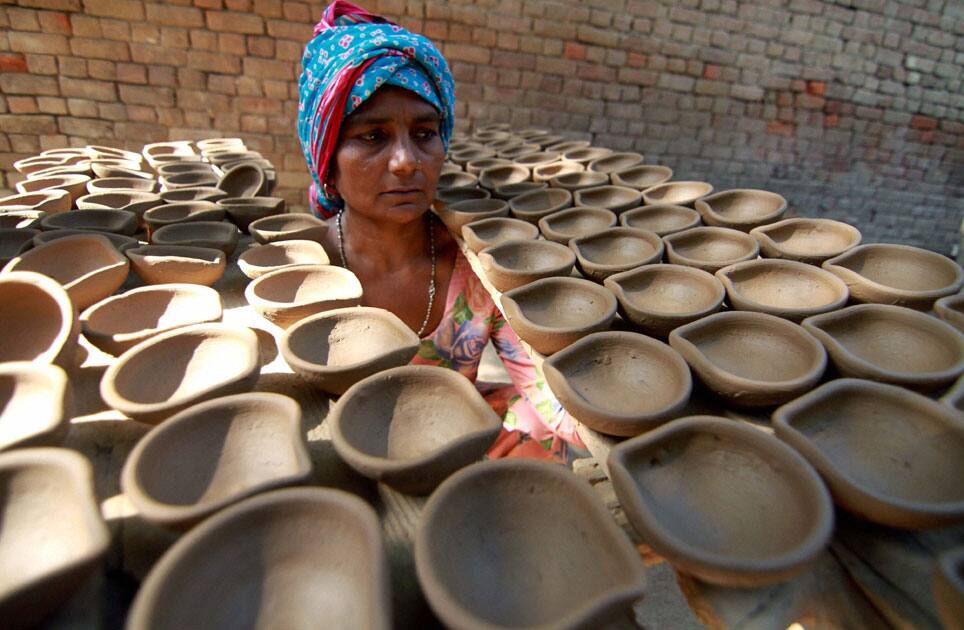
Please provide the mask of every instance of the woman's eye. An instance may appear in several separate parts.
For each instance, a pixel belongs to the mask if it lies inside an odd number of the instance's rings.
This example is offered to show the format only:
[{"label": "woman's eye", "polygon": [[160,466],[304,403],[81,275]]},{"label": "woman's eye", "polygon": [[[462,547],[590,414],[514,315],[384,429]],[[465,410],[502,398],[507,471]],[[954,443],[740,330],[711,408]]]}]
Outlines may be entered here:
[{"label": "woman's eye", "polygon": [[379,141],[383,138],[383,134],[379,131],[369,131],[359,135],[358,138],[364,142],[369,143],[375,143]]},{"label": "woman's eye", "polygon": [[439,133],[433,129],[421,129],[416,132],[416,137],[422,140],[429,140],[435,138]]}]

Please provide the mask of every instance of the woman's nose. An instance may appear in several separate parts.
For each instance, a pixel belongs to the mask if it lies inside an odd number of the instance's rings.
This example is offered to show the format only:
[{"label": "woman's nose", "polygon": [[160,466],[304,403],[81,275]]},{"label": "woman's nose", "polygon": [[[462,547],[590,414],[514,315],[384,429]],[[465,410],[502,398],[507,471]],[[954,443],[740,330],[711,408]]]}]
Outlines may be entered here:
[{"label": "woman's nose", "polygon": [[406,177],[410,176],[417,170],[418,160],[415,153],[415,148],[407,137],[401,137],[393,144],[392,151],[390,158],[389,169],[395,176]]}]

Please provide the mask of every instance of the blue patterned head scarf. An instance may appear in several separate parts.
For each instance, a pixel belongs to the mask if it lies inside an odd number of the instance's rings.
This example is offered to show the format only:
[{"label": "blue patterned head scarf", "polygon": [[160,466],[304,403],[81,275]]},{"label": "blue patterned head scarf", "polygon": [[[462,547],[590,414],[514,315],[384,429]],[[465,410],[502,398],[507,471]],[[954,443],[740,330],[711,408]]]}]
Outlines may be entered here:
[{"label": "blue patterned head scarf", "polygon": [[298,134],[313,182],[309,195],[313,211],[324,217],[331,216],[340,209],[342,201],[325,196],[323,187],[334,153],[343,121],[383,85],[394,85],[416,93],[436,108],[440,115],[440,136],[447,151],[454,123],[454,81],[445,59],[431,41],[343,0],[335,0],[326,10],[303,54],[302,71],[299,82]]}]

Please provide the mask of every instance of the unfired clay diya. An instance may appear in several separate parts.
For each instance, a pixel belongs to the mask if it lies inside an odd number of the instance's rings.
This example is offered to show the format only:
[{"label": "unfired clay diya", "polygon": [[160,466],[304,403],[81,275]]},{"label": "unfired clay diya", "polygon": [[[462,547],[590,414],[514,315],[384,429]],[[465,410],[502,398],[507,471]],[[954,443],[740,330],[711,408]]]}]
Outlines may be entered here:
[{"label": "unfired clay diya", "polygon": [[[33,235],[32,242],[34,247],[69,236],[84,235],[88,235],[92,233],[90,230],[67,229],[58,229],[56,230],[43,231]],[[131,248],[140,246],[141,242],[134,237],[114,233],[104,232],[97,232],[95,233],[107,239],[118,251],[122,253]],[[20,231],[29,231],[21,229]]]},{"label": "unfired clay diya", "polygon": [[489,168],[500,166],[511,166],[512,164],[511,160],[500,158],[490,157],[471,160],[465,164],[465,171],[474,175],[479,176],[481,172]]},{"label": "unfired clay diya", "polygon": [[823,343],[837,368],[843,375],[869,379],[903,386],[922,391],[932,391],[950,384],[964,372],[964,335],[948,324],[930,316],[907,308],[880,304],[855,305],[838,311],[804,319],[803,326]]},{"label": "unfired clay diya", "polygon": [[29,249],[33,246],[33,237],[41,233],[38,229],[0,228],[0,265],[5,265],[13,258]]},{"label": "unfired clay diya", "polygon": [[323,221],[311,215],[303,213],[290,213],[267,217],[251,222],[248,226],[248,230],[257,242],[262,244],[276,241],[292,239],[322,241],[327,233],[328,225]]},{"label": "unfired clay diya", "polygon": [[205,520],[177,541],[154,567],[137,592],[126,622],[128,630],[146,630],[160,628],[205,628],[211,630],[232,630],[264,624],[288,628],[328,627],[388,630],[391,626],[390,583],[378,516],[366,502],[343,491],[324,488],[290,488],[264,493],[247,499]]},{"label": "unfired clay diya", "polygon": [[5,489],[0,498],[0,517],[3,523],[3,536],[0,540],[0,564],[4,569],[0,574],[0,615],[6,627],[33,627],[68,599],[96,568],[109,546],[110,536],[100,514],[94,493],[92,468],[86,458],[72,450],[56,448],[24,448],[0,454],[0,484]]},{"label": "unfired clay diya", "polygon": [[893,244],[869,244],[858,246],[837,257],[825,261],[822,266],[839,277],[847,283],[853,300],[860,303],[876,303],[898,305],[925,311],[930,310],[937,299],[956,293],[964,286],[964,270],[952,260],[934,252],[910,246]]},{"label": "unfired clay diya", "polygon": [[670,345],[679,352],[707,387],[730,403],[745,407],[756,407],[782,404],[808,391],[821,379],[827,363],[826,352],[818,340],[799,326],[781,318],[761,313],[731,311],[712,315],[673,330],[669,337]]},{"label": "unfired clay diya", "polygon": [[574,238],[569,242],[569,246],[575,253],[579,270],[587,278],[601,283],[611,275],[640,266],[659,262],[663,254],[663,241],[652,232],[622,227],[614,227],[595,232],[586,236]]},{"label": "unfired clay diya", "polygon": [[638,333],[610,331],[593,333],[549,357],[543,364],[546,381],[561,404],[572,416],[590,428],[609,435],[632,436],[649,430],[679,415],[689,398],[692,386],[690,370],[683,358],[666,344]]},{"label": "unfired clay diya", "polygon": [[226,264],[226,256],[220,249],[180,245],[148,245],[125,250],[135,273],[147,284],[188,283],[211,286],[223,276]]},{"label": "unfired clay diya", "polygon": [[714,187],[707,182],[695,181],[670,181],[652,187],[643,191],[642,194],[645,205],[679,205],[693,207],[695,201],[712,193]]},{"label": "unfired clay diya", "polygon": [[161,205],[165,203],[160,196],[150,192],[128,191],[113,191],[86,195],[77,200],[77,209],[114,209],[123,210],[134,213],[141,222],[145,212],[150,209]]},{"label": "unfired clay diya", "polygon": [[521,144],[515,145],[502,149],[497,152],[498,157],[513,160],[520,156],[541,151],[541,146],[534,143],[525,143]]},{"label": "unfired clay diya", "polygon": [[252,281],[245,290],[245,296],[249,304],[266,319],[285,329],[305,317],[327,310],[360,305],[362,297],[362,287],[356,276],[349,270],[334,265],[298,265],[286,267],[267,273]]},{"label": "unfired clay diya", "polygon": [[525,166],[510,163],[509,165],[491,167],[482,171],[479,176],[478,181],[481,186],[489,190],[493,190],[503,185],[528,181],[531,175],[530,169]]},{"label": "unfired clay diya", "polygon": [[101,381],[99,394],[107,404],[135,420],[155,424],[188,407],[208,399],[250,390],[258,377],[259,363],[259,349],[257,336],[250,328],[217,323],[193,325],[161,333],[132,347],[108,367]]},{"label": "unfired clay diya", "polygon": [[86,184],[91,180],[90,176],[77,174],[64,174],[25,180],[16,184],[16,188],[19,193],[30,193],[50,189],[65,190],[69,195],[72,206],[76,201],[76,199],[86,194]]},{"label": "unfired clay diya", "polygon": [[637,166],[643,162],[644,156],[638,153],[630,152],[615,152],[605,156],[594,160],[588,163],[587,170],[609,174],[619,172]]},{"label": "unfired clay diya", "polygon": [[448,204],[469,200],[488,199],[493,195],[487,190],[479,188],[450,188],[448,189],[440,189],[436,191],[433,207],[437,210],[443,209]]},{"label": "unfired clay diya", "polygon": [[236,226],[232,223],[212,221],[198,221],[187,223],[174,223],[157,228],[151,235],[151,242],[156,245],[185,245],[199,247],[219,249],[227,255],[231,254],[237,246],[240,234]]},{"label": "unfired clay diya", "polygon": [[615,172],[609,173],[612,184],[634,188],[641,191],[666,182],[671,179],[673,172],[669,167],[658,165],[649,165],[640,164]]},{"label": "unfired clay diya", "polygon": [[550,151],[539,151],[517,156],[512,159],[514,163],[531,169],[541,165],[550,164],[560,160],[561,156],[559,153]]},{"label": "unfired clay diya", "polygon": [[530,192],[543,190],[549,187],[547,182],[538,182],[526,181],[500,186],[493,191],[492,196],[496,198],[510,201],[515,198]]},{"label": "unfired clay diya", "polygon": [[[112,177],[92,180],[85,185],[89,194],[99,194],[119,192],[140,192],[151,193],[157,188],[156,181],[142,178]],[[78,208],[80,200],[78,198]]]},{"label": "unfired clay diya", "polygon": [[250,224],[259,219],[285,213],[285,199],[276,197],[230,197],[218,200],[218,205],[223,209],[230,220],[244,233],[248,233]]},{"label": "unfired clay diya", "polygon": [[828,219],[806,218],[791,218],[755,228],[750,232],[759,242],[762,255],[769,258],[783,258],[818,265],[828,259],[840,255],[858,245],[862,238],[860,232],[854,227],[842,222]]},{"label": "unfired clay diya", "polygon": [[631,209],[619,215],[620,224],[626,227],[649,230],[660,236],[668,235],[701,225],[700,215],[695,210],[681,206],[671,205],[654,205]]},{"label": "unfired clay diya", "polygon": [[946,628],[953,628],[964,616],[964,547],[958,547],[940,555],[934,570],[933,587],[933,593],[940,619]]},{"label": "unfired clay diya", "polygon": [[[561,466],[526,459],[502,459],[476,464],[454,474],[431,495],[423,511],[415,542],[415,561],[419,582],[432,609],[446,627],[461,628],[529,627],[552,628],[602,627],[624,614],[644,592],[644,570],[638,554],[589,485]],[[547,547],[566,553],[545,553]]]},{"label": "unfired clay diya", "polygon": [[948,296],[937,300],[934,305],[934,310],[940,318],[955,327],[959,331],[964,333],[964,294],[956,294],[958,295]]},{"label": "unfired clay diya", "polygon": [[215,187],[209,186],[197,186],[180,188],[162,192],[158,195],[166,202],[191,201],[199,200],[212,201],[216,201],[227,198],[227,193]]},{"label": "unfired clay diya", "polygon": [[40,221],[47,215],[44,211],[28,210],[4,210],[0,209],[0,228],[9,228],[18,229],[22,228],[33,229],[41,229]]},{"label": "unfired clay diya", "polygon": [[593,161],[607,156],[613,153],[611,149],[600,147],[583,147],[568,151],[563,154],[563,159],[580,163],[586,165]]},{"label": "unfired clay diya", "polygon": [[567,190],[555,188],[545,188],[547,189],[529,191],[509,200],[510,211],[515,218],[535,223],[543,217],[572,205],[572,194]]},{"label": "unfired clay diya", "polygon": [[864,517],[887,526],[914,529],[938,526],[964,520],[964,486],[959,482],[964,476],[964,423],[959,412],[902,388],[855,379],[839,379],[826,384],[775,411],[773,418],[776,435],[799,451],[822,474],[838,504]]},{"label": "unfired clay diya", "polygon": [[588,171],[575,171],[556,175],[548,180],[550,187],[556,188],[560,188],[571,191],[571,192],[605,185],[609,180],[607,174]]},{"label": "unfired clay diya", "polygon": [[265,187],[266,179],[264,171],[258,166],[251,164],[243,164],[225,173],[217,182],[217,187],[226,192],[229,197],[244,197],[248,198],[253,197],[261,193]]},{"label": "unfired clay diya", "polygon": [[[185,173],[179,173],[161,178],[162,190],[171,190],[183,187],[210,186],[218,187],[219,178],[212,173],[189,172]],[[222,188],[226,194],[231,195],[231,192]]]},{"label": "unfired clay diya", "polygon": [[566,244],[573,238],[585,236],[594,232],[615,226],[617,222],[617,217],[612,211],[602,208],[580,207],[573,207],[553,213],[540,219],[538,223],[540,231],[546,239],[557,243]]},{"label": "unfired clay diya", "polygon": [[70,210],[72,203],[69,193],[63,190],[55,189],[46,189],[32,193],[23,193],[5,197],[0,200],[0,211],[15,210],[31,210],[54,214]]},{"label": "unfired clay diya", "polygon": [[458,188],[473,187],[478,184],[478,176],[467,172],[453,172],[440,175],[438,181],[438,188]]},{"label": "unfired clay diya", "polygon": [[727,290],[728,302],[733,309],[767,313],[798,322],[807,317],[840,309],[846,305],[849,295],[847,285],[837,277],[817,267],[796,261],[773,259],[757,259],[734,264],[717,271],[716,276]]},{"label": "unfired clay diya", "polygon": [[139,441],[126,460],[120,481],[123,491],[144,519],[172,529],[187,529],[208,516],[248,496],[281,486],[304,482],[311,473],[311,463],[301,431],[301,408],[294,399],[275,393],[243,393],[206,401],[188,408],[167,420]]},{"label": "unfired clay diya", "polygon": [[99,231],[116,233],[131,236],[138,230],[139,217],[131,211],[108,209],[87,209],[46,216],[40,222],[42,230],[67,229],[81,229],[95,232]]},{"label": "unfired clay diya", "polygon": [[794,450],[756,428],[727,419],[708,416],[685,417],[616,446],[609,454],[609,468],[615,491],[631,523],[647,543],[679,569],[709,583],[742,588],[756,587],[787,580],[804,569],[827,546],[833,531],[834,515],[829,493],[814,470]]},{"label": "unfired clay diya", "polygon": [[747,232],[756,227],[772,223],[780,219],[787,209],[787,200],[780,195],[769,191],[749,189],[733,189],[715,193],[701,198],[695,201],[695,208],[701,214],[703,221],[706,225],[732,228]]},{"label": "unfired clay diya", "polygon": [[641,193],[635,189],[626,187],[610,185],[604,185],[590,188],[581,189],[574,192],[574,202],[576,206],[599,207],[609,209],[618,215],[627,210],[641,205]]},{"label": "unfired clay diya", "polygon": [[463,226],[461,232],[467,246],[473,251],[477,253],[490,246],[512,239],[536,239],[539,235],[539,229],[534,225],[528,222],[506,217],[507,218],[493,218],[479,220]]},{"label": "unfired clay diya", "polygon": [[479,254],[479,261],[486,277],[498,291],[503,292],[525,285],[542,278],[571,275],[577,257],[567,246],[552,241],[523,239],[506,241],[482,250]]},{"label": "unfired clay diya", "polygon": [[545,147],[550,150],[565,154],[566,153],[578,149],[589,147],[591,143],[585,140],[565,140],[565,139],[556,143],[550,144]]},{"label": "unfired clay diya", "polygon": [[369,307],[352,307],[329,310],[303,319],[284,331],[279,344],[280,352],[292,370],[313,386],[333,394],[340,395],[356,382],[383,370],[408,364],[414,358],[419,346],[418,336],[395,315],[387,310]]},{"label": "unfired clay diya", "polygon": [[190,201],[186,202],[177,202],[156,206],[146,211],[142,217],[152,231],[167,225],[204,221],[211,222],[219,222],[224,218],[225,212],[223,208],[210,201]]},{"label": "unfired clay diya", "polygon": [[380,372],[356,383],[339,399],[330,416],[333,445],[343,460],[362,475],[380,481],[408,494],[427,494],[453,472],[479,459],[494,442],[501,428],[501,420],[467,379],[450,369],[432,366],[402,366]]},{"label": "unfired clay diya", "polygon": [[720,310],[725,296],[724,286],[712,275],[697,268],[667,264],[645,266],[612,275],[605,279],[604,284],[618,299],[622,316],[642,332],[657,337],[666,338],[673,329],[697,320]]},{"label": "unfired clay diya", "polygon": [[581,172],[585,170],[585,166],[577,162],[562,160],[536,166],[532,170],[532,179],[536,182],[542,182],[549,181],[558,176],[570,173]]},{"label": "unfired clay diya", "polygon": [[65,432],[70,414],[70,392],[66,373],[59,367],[38,362],[13,361],[0,363],[0,450],[30,446],[52,445],[58,443]]},{"label": "unfired clay diya", "polygon": [[111,296],[91,306],[82,313],[79,320],[86,339],[108,354],[118,356],[136,344],[160,333],[187,325],[220,321],[222,316],[221,298],[217,291],[197,284],[166,284],[134,288],[122,294]]},{"label": "unfired clay diya", "polygon": [[449,204],[436,211],[439,217],[449,230],[455,233],[459,233],[463,225],[482,219],[497,217],[506,217],[509,213],[508,203],[502,200],[494,199],[481,199],[477,200],[468,200]]},{"label": "unfired clay diya", "polygon": [[0,327],[4,332],[4,343],[0,345],[0,362],[29,361],[36,363],[55,363],[63,367],[71,367],[74,359],[79,328],[76,311],[67,292],[57,281],[39,273],[24,271],[6,271],[0,275]]},{"label": "unfired clay diya", "polygon": [[564,348],[592,332],[608,330],[616,314],[617,302],[612,293],[596,283],[584,279],[555,277],[542,279],[503,294],[501,298],[501,304],[511,327],[520,337],[539,353],[549,355]]},{"label": "unfired clay diya", "polygon": [[[4,273],[11,271],[33,271],[49,276],[64,286],[75,308],[81,310],[110,295],[122,285],[129,273],[129,262],[125,256],[117,251],[109,240],[95,233],[85,235],[69,236],[40,245],[11,260],[4,269]],[[76,212],[97,212],[92,210]]]},{"label": "unfired clay diya", "polygon": [[666,247],[667,260],[671,263],[695,267],[713,273],[724,267],[746,260],[756,259],[759,251],[759,246],[754,238],[745,233],[727,228],[711,227],[697,227],[668,235],[663,239]]},{"label": "unfired clay diya", "polygon": [[330,261],[328,256],[321,244],[315,241],[294,239],[274,242],[250,247],[240,255],[237,262],[238,266],[244,275],[251,279],[255,279],[269,272],[288,266],[308,264],[327,265]]}]

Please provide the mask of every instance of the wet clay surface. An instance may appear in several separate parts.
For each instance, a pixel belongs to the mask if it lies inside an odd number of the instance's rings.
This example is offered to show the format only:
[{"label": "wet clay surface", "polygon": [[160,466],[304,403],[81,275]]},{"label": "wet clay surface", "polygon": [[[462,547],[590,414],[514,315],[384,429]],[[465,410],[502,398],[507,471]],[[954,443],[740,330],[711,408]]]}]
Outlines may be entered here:
[{"label": "wet clay surface", "polygon": [[610,176],[612,183],[616,185],[627,186],[641,191],[663,183],[672,178],[673,170],[668,167],[659,165],[644,165],[640,164],[620,171],[611,173]]},{"label": "wet clay surface", "polygon": [[642,198],[641,194],[637,189],[621,186],[605,185],[574,191],[574,202],[576,206],[599,207],[611,210],[617,214],[640,205]]},{"label": "wet clay surface", "polygon": [[495,245],[508,240],[521,239],[536,239],[539,234],[539,228],[531,223],[506,217],[479,220],[463,226],[461,233],[470,249],[477,253],[489,246]]},{"label": "wet clay surface", "polygon": [[576,255],[565,245],[544,240],[526,240],[506,241],[488,248],[479,253],[479,261],[489,281],[500,291],[504,292],[530,283],[541,278],[557,276],[569,276],[576,262]]},{"label": "wet clay surface", "polygon": [[713,273],[726,266],[758,257],[759,248],[756,240],[745,233],[727,228],[711,227],[697,227],[668,235],[664,239],[668,262],[695,267]]},{"label": "wet clay surface", "polygon": [[226,264],[226,257],[221,250],[213,248],[176,245],[149,245],[128,249],[126,253],[136,274],[147,284],[160,284],[184,282],[210,286],[223,276]]},{"label": "wet clay surface", "polygon": [[6,272],[0,278],[0,327],[4,332],[4,343],[0,345],[0,362],[17,361],[32,361],[42,363],[57,363],[64,367],[69,366],[73,359],[79,327],[76,320],[77,314],[66,291],[55,281],[41,274],[29,272]]},{"label": "wet clay surface", "polygon": [[238,259],[238,265],[243,273],[249,278],[254,279],[264,274],[287,266],[309,264],[327,265],[330,261],[328,256],[321,244],[314,241],[296,239],[275,242],[262,245],[254,245],[243,252]]},{"label": "wet clay surface", "polygon": [[248,229],[257,242],[262,244],[275,241],[296,239],[322,241],[327,233],[328,227],[326,223],[311,215],[298,213],[290,213],[266,217],[252,222],[248,225]]},{"label": "wet clay surface", "polygon": [[696,200],[710,194],[713,190],[713,186],[707,182],[695,181],[670,181],[649,188],[642,193],[645,205],[668,204],[692,207]]},{"label": "wet clay surface", "polygon": [[236,226],[227,222],[197,221],[189,223],[176,223],[159,227],[153,233],[151,238],[152,244],[163,245],[188,245],[198,247],[208,247],[218,249],[228,255],[232,253],[237,245],[240,234]]},{"label": "wet clay surface", "polygon": [[600,283],[608,276],[640,266],[659,262],[662,257],[664,249],[663,242],[654,233],[625,227],[613,227],[570,240],[569,246],[576,253],[579,270],[585,277]]},{"label": "wet clay surface", "polygon": [[842,254],[860,243],[862,237],[857,229],[845,223],[828,219],[800,218],[792,218],[752,229],[751,234],[759,241],[763,256],[773,258],[784,258],[812,264],[819,264],[825,260]]},{"label": "wet clay surface", "polygon": [[245,291],[246,300],[265,318],[283,328],[287,328],[304,317],[327,310],[360,305],[363,291],[357,278],[349,270],[329,265],[297,265],[276,270],[263,275],[250,283]]},{"label": "wet clay surface", "polygon": [[438,216],[449,230],[457,234],[463,226],[476,221],[488,218],[507,217],[509,213],[508,203],[502,200],[492,199],[483,199],[479,200],[469,200],[448,204],[443,208],[437,211]]},{"label": "wet clay surface", "polygon": [[28,362],[11,362],[0,364],[0,451],[13,447],[55,445],[60,442],[66,428],[65,421],[71,413],[67,374],[57,366]]},{"label": "wet clay surface", "polygon": [[787,201],[781,195],[764,190],[746,189],[735,189],[714,193],[696,201],[695,206],[707,225],[733,228],[747,232],[756,227],[774,222],[780,219],[787,210]]},{"label": "wet clay surface", "polygon": [[572,194],[567,190],[555,188],[545,188],[524,193],[513,198],[509,201],[510,211],[515,218],[535,223],[543,217],[572,205]]},{"label": "wet clay surface", "polygon": [[590,234],[597,231],[615,226],[618,218],[612,211],[602,208],[574,207],[551,214],[539,220],[539,228],[545,238],[556,243],[567,244],[570,239]]},{"label": "wet clay surface", "polygon": [[847,286],[839,278],[817,267],[794,261],[769,259],[758,259],[738,263],[719,270],[716,275],[726,288],[730,305],[737,310],[747,310],[767,313],[799,322],[806,317],[835,310],[845,306],[849,297]]},{"label": "wet clay surface", "polygon": [[699,226],[701,222],[700,215],[694,210],[683,206],[669,205],[654,205],[630,210],[620,215],[620,224],[626,227],[648,230],[662,236]]}]

